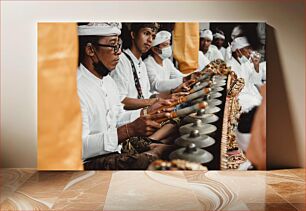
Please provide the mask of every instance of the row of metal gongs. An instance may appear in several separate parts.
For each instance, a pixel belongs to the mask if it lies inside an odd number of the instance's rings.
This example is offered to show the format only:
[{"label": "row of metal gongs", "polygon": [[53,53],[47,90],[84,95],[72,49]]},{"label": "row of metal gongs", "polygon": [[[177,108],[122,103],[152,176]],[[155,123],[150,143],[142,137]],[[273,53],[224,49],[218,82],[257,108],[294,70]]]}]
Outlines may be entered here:
[{"label": "row of metal gongs", "polygon": [[194,100],[191,104],[198,103],[204,101],[208,102],[208,107],[204,109],[197,110],[197,112],[190,114],[182,119],[182,123],[179,130],[181,136],[175,140],[175,144],[180,147],[180,148],[172,152],[169,157],[171,160],[178,159],[185,160],[191,162],[200,163],[205,165],[213,160],[214,156],[209,152],[205,148],[209,147],[215,144],[216,140],[212,137],[217,130],[217,127],[213,124],[219,120],[219,118],[216,114],[217,114],[221,111],[220,107],[223,101],[219,99],[222,97],[222,93],[227,93],[222,90],[226,89],[227,76],[221,75],[216,75],[212,77],[211,92],[205,97]]}]

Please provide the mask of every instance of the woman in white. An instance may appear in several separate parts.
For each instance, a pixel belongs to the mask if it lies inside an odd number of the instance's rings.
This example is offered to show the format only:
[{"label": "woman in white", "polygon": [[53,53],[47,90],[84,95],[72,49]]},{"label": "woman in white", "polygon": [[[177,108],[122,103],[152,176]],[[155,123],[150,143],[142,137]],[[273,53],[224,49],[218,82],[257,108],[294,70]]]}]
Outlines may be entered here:
[{"label": "woman in white", "polygon": [[183,83],[184,74],[177,70],[171,60],[168,58],[172,56],[172,49],[170,43],[171,33],[167,31],[161,31],[157,33],[151,49],[151,54],[144,60],[147,70],[151,88],[151,92],[168,92],[171,90],[176,88]]}]

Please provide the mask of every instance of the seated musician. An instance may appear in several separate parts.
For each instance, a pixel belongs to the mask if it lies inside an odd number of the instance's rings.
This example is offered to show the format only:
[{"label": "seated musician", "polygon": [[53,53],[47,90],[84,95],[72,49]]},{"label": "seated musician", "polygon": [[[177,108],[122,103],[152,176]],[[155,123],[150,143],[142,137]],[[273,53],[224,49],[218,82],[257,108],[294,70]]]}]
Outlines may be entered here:
[{"label": "seated musician", "polygon": [[[116,70],[109,73],[116,83],[119,91],[121,102],[123,103],[126,110],[132,110],[146,107],[152,105],[157,102],[163,103],[165,96],[161,97],[151,97],[152,93],[150,91],[150,84],[149,80],[146,66],[141,57],[143,54],[148,52],[152,46],[154,40],[159,27],[158,23],[132,23],[131,26],[130,36],[127,41],[128,49],[124,50],[120,56],[118,65],[116,66]],[[168,96],[166,97],[170,98],[173,96]]]},{"label": "seated musician", "polygon": [[238,126],[237,137],[239,143],[241,147],[245,152],[249,144],[250,138],[250,133],[253,120],[257,108],[261,103],[262,97],[255,85],[258,77],[256,75],[258,74],[249,59],[252,51],[252,49],[246,37],[238,37],[233,40],[232,45],[232,58],[228,62],[228,64],[237,75],[240,78],[244,78],[245,85],[238,97],[239,102],[242,108],[242,112]]},{"label": "seated musician", "polygon": [[166,93],[171,91],[173,92],[177,92],[180,90],[187,90],[186,84],[182,84],[187,80],[183,80],[185,75],[178,70],[174,65],[172,61],[168,58],[172,56],[172,49],[170,43],[171,37],[171,33],[167,31],[159,31],[156,35],[155,39],[153,41],[152,47],[150,51],[150,55],[144,60],[148,74],[150,84],[151,92]]},{"label": "seated musician", "polygon": [[211,44],[213,39],[213,35],[211,31],[212,30],[207,29],[205,30],[201,30],[200,33],[200,49],[210,62],[214,61],[218,59],[224,60],[224,59],[221,53],[216,46],[212,45]]},{"label": "seated musician", "polygon": [[168,113],[161,113],[153,115],[143,115],[143,110],[124,111],[119,96],[119,92],[115,83],[109,75],[110,71],[114,71],[119,59],[121,52],[121,44],[118,36],[121,32],[121,23],[89,23],[87,24],[79,24],[78,30],[79,34],[79,55],[80,65],[78,69],[77,82],[82,114],[82,141],[83,145],[82,156],[84,163],[84,169],[88,170],[101,169],[146,169],[151,162],[159,158],[172,147],[160,144],[153,144],[142,146],[134,145],[134,151],[122,150],[121,147],[125,147],[126,140],[132,137],[148,137],[152,134],[156,138],[160,138],[160,134],[153,134],[162,126],[153,120],[167,117]]}]

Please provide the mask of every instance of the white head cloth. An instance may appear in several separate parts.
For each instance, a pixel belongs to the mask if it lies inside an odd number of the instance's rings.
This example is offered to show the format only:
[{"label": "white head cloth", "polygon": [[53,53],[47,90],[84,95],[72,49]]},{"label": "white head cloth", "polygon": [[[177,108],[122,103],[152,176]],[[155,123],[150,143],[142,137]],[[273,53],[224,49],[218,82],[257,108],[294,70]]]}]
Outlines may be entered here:
[{"label": "white head cloth", "polygon": [[250,46],[250,45],[246,37],[239,37],[235,38],[231,44],[231,48],[232,52],[236,51],[237,49],[241,49],[245,47]]},{"label": "white head cloth", "polygon": [[82,25],[78,26],[78,35],[81,36],[105,36],[120,35],[121,33],[121,23],[117,22],[91,22],[86,25]]},{"label": "white head cloth", "polygon": [[223,39],[224,41],[225,37],[223,34],[219,33],[215,33],[214,36],[215,39]]},{"label": "white head cloth", "polygon": [[167,31],[161,31],[157,33],[155,39],[153,41],[152,45],[155,46],[156,46],[166,41],[171,39],[171,33]]},{"label": "white head cloth", "polygon": [[233,40],[242,33],[242,30],[240,25],[239,25],[235,27],[234,28],[232,31],[231,36],[232,40]]},{"label": "white head cloth", "polygon": [[208,29],[200,31],[200,38],[204,38],[208,39],[212,41],[213,40],[213,36],[212,31],[211,31]]}]

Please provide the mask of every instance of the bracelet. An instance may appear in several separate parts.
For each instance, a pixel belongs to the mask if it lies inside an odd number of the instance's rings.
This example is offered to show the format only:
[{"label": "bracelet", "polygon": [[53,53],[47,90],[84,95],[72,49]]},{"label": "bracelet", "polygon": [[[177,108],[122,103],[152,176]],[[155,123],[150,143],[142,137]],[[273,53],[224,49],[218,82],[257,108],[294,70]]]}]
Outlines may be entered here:
[{"label": "bracelet", "polygon": [[144,107],[146,108],[143,108],[142,112],[143,110],[143,116],[146,116],[148,114],[147,110],[148,112],[148,107]]},{"label": "bracelet", "polygon": [[126,131],[128,138],[130,137],[128,129],[127,124],[125,125]]}]

